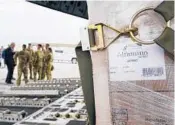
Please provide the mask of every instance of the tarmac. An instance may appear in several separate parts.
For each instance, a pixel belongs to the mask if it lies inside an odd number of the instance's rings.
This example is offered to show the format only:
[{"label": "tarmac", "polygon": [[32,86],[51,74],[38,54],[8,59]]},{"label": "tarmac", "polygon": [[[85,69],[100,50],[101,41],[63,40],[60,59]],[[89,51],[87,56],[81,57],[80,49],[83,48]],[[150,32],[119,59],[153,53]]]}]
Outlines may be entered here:
[{"label": "tarmac", "polygon": [[[53,78],[79,78],[79,73],[78,64],[64,63],[55,63],[53,64],[54,66],[54,71],[52,73]],[[15,84],[6,84],[5,81],[7,73],[7,68],[5,67],[1,67],[0,70],[0,96],[3,96],[3,93],[7,91],[12,91],[9,89],[13,86],[16,86],[16,80],[13,80],[11,81]],[[31,108],[25,107],[27,108],[17,107],[2,107],[4,108],[8,108],[12,110],[25,110],[29,113],[28,115],[32,114],[33,113],[38,110],[40,109],[38,108]],[[13,77],[16,79],[17,79],[17,67],[15,67],[14,73]],[[13,123],[0,122],[0,125],[13,125]],[[21,84],[21,86],[24,86],[25,85],[24,81],[22,81]]]},{"label": "tarmac", "polygon": [[[52,77],[55,78],[79,78],[79,73],[78,64],[64,63],[56,63],[52,64],[54,65],[54,71],[52,73]],[[15,84],[6,84],[5,81],[7,73],[7,68],[5,67],[2,68],[1,66],[0,71],[0,94],[4,92],[5,91],[9,91],[9,90],[11,86],[16,86],[16,80],[13,80],[11,81]],[[14,73],[13,77],[16,79],[17,79],[17,67],[15,67]],[[24,86],[25,85],[24,81],[22,81],[21,84],[21,86]]]}]

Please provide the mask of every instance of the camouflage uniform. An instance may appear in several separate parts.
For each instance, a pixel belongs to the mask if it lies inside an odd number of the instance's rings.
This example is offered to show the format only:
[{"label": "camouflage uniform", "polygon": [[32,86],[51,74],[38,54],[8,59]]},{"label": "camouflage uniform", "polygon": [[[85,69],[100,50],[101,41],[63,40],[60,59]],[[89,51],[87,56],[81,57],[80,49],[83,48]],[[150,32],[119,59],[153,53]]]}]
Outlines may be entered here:
[{"label": "camouflage uniform", "polygon": [[21,82],[21,77],[23,73],[25,82],[26,84],[28,81],[28,66],[30,58],[29,54],[27,50],[24,50],[17,52],[14,57],[15,63],[16,65],[17,63],[17,57],[19,61],[18,68],[18,75],[17,82],[17,86],[19,86]]},{"label": "camouflage uniform", "polygon": [[33,59],[34,53],[32,49],[28,48],[27,51],[28,51],[30,56],[29,67],[30,75],[30,79],[32,79],[32,76],[33,72],[32,74],[33,70]]},{"label": "camouflage uniform", "polygon": [[43,52],[41,50],[37,50],[34,54],[33,70],[34,74],[34,81],[36,81],[36,76],[38,72],[38,80],[41,80],[42,71],[43,65]]},{"label": "camouflage uniform", "polygon": [[47,80],[51,80],[52,78],[51,71],[53,59],[53,57],[52,53],[48,52],[48,53],[45,57],[46,73],[47,79]]},{"label": "camouflage uniform", "polygon": [[42,73],[42,77],[40,78],[45,79],[46,71],[46,64],[47,66],[46,58],[49,52],[47,50],[43,50],[44,55],[43,60],[43,65],[42,70],[43,68]]}]

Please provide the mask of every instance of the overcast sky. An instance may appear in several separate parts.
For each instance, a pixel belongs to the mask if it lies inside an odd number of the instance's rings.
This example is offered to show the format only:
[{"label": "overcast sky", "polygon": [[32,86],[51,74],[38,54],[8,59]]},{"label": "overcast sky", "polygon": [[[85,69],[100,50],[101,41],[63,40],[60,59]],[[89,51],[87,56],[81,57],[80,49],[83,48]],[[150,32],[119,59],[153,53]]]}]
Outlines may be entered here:
[{"label": "overcast sky", "polygon": [[73,16],[63,13],[56,11],[43,7],[27,2],[24,0],[0,0],[0,46],[2,45],[6,45],[12,41],[20,44],[24,43],[35,42],[49,43],[47,42],[56,43],[67,43],[74,44],[78,43],[80,39],[79,36],[79,28],[88,24],[88,21],[84,19]]}]

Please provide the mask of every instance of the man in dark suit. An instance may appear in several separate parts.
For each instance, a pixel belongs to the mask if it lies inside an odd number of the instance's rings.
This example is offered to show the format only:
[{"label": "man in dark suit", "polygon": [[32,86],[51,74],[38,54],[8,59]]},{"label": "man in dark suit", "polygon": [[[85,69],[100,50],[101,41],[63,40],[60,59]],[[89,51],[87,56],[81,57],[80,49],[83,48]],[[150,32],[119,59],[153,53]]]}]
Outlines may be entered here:
[{"label": "man in dark suit", "polygon": [[15,43],[11,43],[11,44],[5,51],[5,60],[4,58],[5,62],[6,66],[7,64],[8,74],[7,72],[6,83],[8,84],[12,84],[12,81],[11,81],[13,77],[13,73],[15,65],[14,58],[13,59],[15,52],[14,53]]}]

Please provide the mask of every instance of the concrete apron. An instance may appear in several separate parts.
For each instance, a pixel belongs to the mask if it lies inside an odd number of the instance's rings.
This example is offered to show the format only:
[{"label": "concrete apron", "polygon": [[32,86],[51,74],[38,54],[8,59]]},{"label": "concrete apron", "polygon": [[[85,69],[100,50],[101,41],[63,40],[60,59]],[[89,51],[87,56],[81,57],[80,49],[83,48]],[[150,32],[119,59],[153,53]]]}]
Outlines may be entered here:
[{"label": "concrete apron", "polygon": [[[93,68],[94,89],[95,97],[96,121],[96,125],[147,125],[166,124],[173,125],[172,116],[170,116],[170,120],[165,116],[170,114],[173,115],[173,110],[169,112],[168,108],[166,113],[164,112],[165,109],[160,108],[153,112],[151,111],[156,107],[156,103],[152,108],[147,107],[148,112],[142,108],[143,104],[147,103],[147,100],[142,100],[142,104],[138,104],[139,100],[138,98],[144,98],[150,94],[159,99],[163,101],[168,100],[171,102],[167,105],[166,102],[163,102],[166,106],[173,107],[173,86],[174,79],[170,78],[174,73],[174,62],[170,58],[165,55],[166,78],[166,80],[155,80],[157,81],[149,80],[137,80],[126,81],[134,86],[129,86],[130,88],[139,89],[147,89],[151,92],[148,94],[143,93],[137,95],[137,99],[132,97],[136,96],[131,92],[132,98],[126,94],[121,95],[114,91],[124,83],[118,81],[110,82],[109,73],[109,53],[110,47],[102,51],[95,52],[91,52]],[[119,29],[128,25],[133,15],[139,10],[146,7],[155,7],[161,3],[161,1],[99,1],[87,1],[88,7],[88,11],[90,24],[100,23],[104,23],[116,28]],[[145,40],[157,38],[164,29],[165,22],[161,16],[154,13],[150,13],[151,18],[146,16],[138,21],[136,21],[136,25],[139,27],[140,37]],[[108,42],[115,37],[115,33],[107,29],[106,28],[105,35],[105,41]],[[150,34],[144,30],[150,25],[153,27],[154,31]],[[161,89],[162,90],[167,90],[166,92],[164,91],[158,92],[156,91]],[[118,38],[122,41],[122,39],[128,39],[123,37]],[[154,27],[155,24],[158,24],[159,26]],[[142,109],[137,109],[137,106],[141,108]],[[158,115],[161,113],[165,113],[162,115]],[[153,113],[157,111],[156,115]],[[130,102],[130,104],[127,103]]]}]

